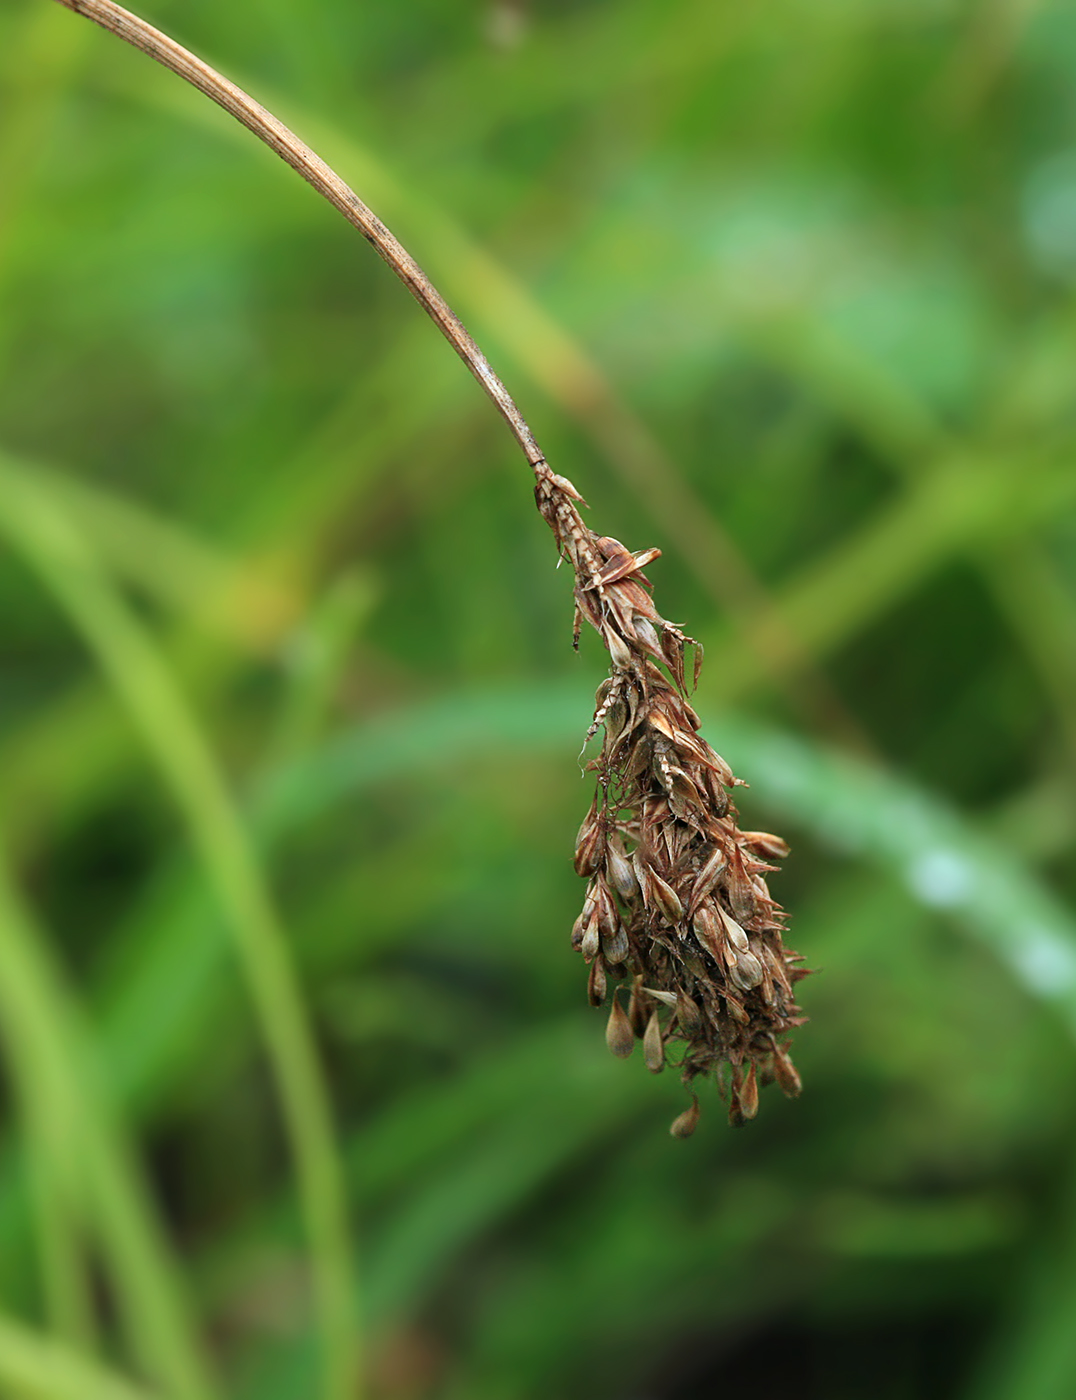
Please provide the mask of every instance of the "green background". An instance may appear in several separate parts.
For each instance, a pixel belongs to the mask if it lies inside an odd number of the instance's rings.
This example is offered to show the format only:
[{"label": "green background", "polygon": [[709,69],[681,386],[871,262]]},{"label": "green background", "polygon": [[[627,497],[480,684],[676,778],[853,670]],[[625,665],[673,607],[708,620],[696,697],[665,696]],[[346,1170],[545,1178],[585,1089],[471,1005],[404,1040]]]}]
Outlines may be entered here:
[{"label": "green background", "polygon": [[687,1098],[674,1077],[610,1058],[567,937],[583,894],[569,857],[590,793],[576,761],[606,657],[593,637],[572,655],[570,581],[533,506],[528,468],[475,383],[368,245],[250,136],[171,75],[49,0],[4,0],[0,39],[0,1394],[49,1400],[357,1400],[358,1346],[373,1400],[695,1400],[746,1387],[757,1400],[1070,1400],[1076,1393],[1076,876],[1076,6],[1027,0],[866,0],[437,4],[430,0],[155,0],[146,15],[246,86],[335,165],[424,265],[510,385],[553,466],[577,482],[597,531],[665,552],[651,571],[659,609],[707,645],[697,704],[709,739],[740,773],[743,824],[781,832],[794,852],[772,885],[811,968],[794,1056],[806,1083],[798,1102],[767,1091],[756,1123],[730,1132],[715,1090],[689,1143],[666,1132]]}]

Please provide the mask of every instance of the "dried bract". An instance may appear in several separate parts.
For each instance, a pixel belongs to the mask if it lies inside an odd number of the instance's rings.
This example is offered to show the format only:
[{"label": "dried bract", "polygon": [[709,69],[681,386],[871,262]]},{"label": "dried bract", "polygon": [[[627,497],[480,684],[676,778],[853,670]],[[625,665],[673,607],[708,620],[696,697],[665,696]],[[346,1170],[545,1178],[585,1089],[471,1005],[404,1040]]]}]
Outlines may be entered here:
[{"label": "dried bract", "polygon": [[[791,990],[805,970],[796,967],[800,956],[783,945],[784,913],[770,895],[764,877],[789,850],[777,835],[740,831],[729,790],[739,784],[728,765],[699,734],[699,719],[686,698],[685,655],[695,648],[694,681],[702,654],[695,641],[657,613],[643,568],[659,556],[657,548],[632,553],[617,540],[590,532],[577,509],[582,500],[569,482],[537,463],[536,501],[574,575],[577,628],[583,619],[599,633],[611,657],[611,675],[600,686],[588,740],[603,730],[601,754],[588,765],[597,775],[597,793],[577,838],[575,868],[590,883],[572,941],[590,965],[589,996],[594,1005],[605,1000],[606,982],[627,981],[631,989],[626,1012],[614,991],[606,1037],[614,1055],[627,1056],[635,1038],[643,1041],[644,1061],[653,1073],[673,1062],[688,1086],[700,1076],[712,1077],[729,1100],[729,1121],[738,1126],[757,1114],[759,1087],[775,1081],[787,1095],[799,1094],[800,1081],[787,1052],[787,1034],[804,1021]],[[689,1137],[699,1116],[698,1097],[672,1126],[673,1136]]]}]

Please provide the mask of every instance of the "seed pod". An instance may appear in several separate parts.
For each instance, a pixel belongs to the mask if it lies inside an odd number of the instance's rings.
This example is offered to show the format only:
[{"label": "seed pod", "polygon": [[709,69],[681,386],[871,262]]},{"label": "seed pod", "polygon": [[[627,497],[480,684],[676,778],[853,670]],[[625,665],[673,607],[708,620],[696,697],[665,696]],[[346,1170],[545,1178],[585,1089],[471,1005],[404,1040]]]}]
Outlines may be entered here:
[{"label": "seed pod", "polygon": [[743,1116],[746,1120],[754,1119],[758,1110],[758,1088],[755,1064],[752,1062],[740,1092],[740,1103]]},{"label": "seed pod", "polygon": [[599,553],[603,562],[595,581],[604,584],[633,571],[636,567],[634,556],[616,537],[603,536],[592,536],[592,544]]},{"label": "seed pod", "polygon": [[730,802],[727,792],[719,776],[707,766],[703,768],[703,778],[710,797],[712,815],[718,818],[725,817],[729,810]]},{"label": "seed pod", "polygon": [[684,965],[701,983],[711,983],[711,976],[700,957],[694,952],[688,944],[684,944],[680,950],[680,959]]},{"label": "seed pod", "polygon": [[726,876],[726,885],[732,910],[738,920],[749,921],[755,912],[755,893],[750,879],[744,869],[739,852],[735,851]]},{"label": "seed pod", "polygon": [[788,856],[790,852],[789,846],[780,838],[770,833],[758,832],[746,832],[741,835],[741,843],[753,852],[767,859],[779,860]]},{"label": "seed pod", "polygon": [[647,771],[651,760],[651,746],[648,740],[637,737],[632,743],[625,758],[623,771],[625,780],[631,782],[639,781]]},{"label": "seed pod", "polygon": [[689,759],[703,767],[709,765],[711,753],[708,745],[687,727],[688,717],[682,716],[683,724],[676,729],[674,737],[677,748],[681,753],[683,759]]},{"label": "seed pod", "polygon": [[693,1096],[692,1105],[681,1113],[673,1122],[670,1127],[670,1133],[674,1138],[685,1139],[691,1136],[695,1131],[700,1115],[700,1108],[697,1096]]},{"label": "seed pod", "polygon": [[745,953],[749,952],[749,942],[748,935],[738,922],[719,907],[725,934],[729,942],[738,952]]},{"label": "seed pod", "polygon": [[596,1007],[601,1005],[605,999],[607,987],[607,980],[604,966],[601,958],[595,958],[591,964],[588,982],[588,998],[591,1005]]},{"label": "seed pod", "polygon": [[669,741],[673,740],[675,732],[667,716],[659,709],[652,707],[647,716],[647,723]]},{"label": "seed pod", "polygon": [[644,1059],[648,1069],[653,1073],[659,1073],[663,1069],[665,1060],[663,1039],[657,1010],[651,1014],[643,1039],[643,1047]]},{"label": "seed pod", "polygon": [[700,1025],[701,1018],[698,1004],[682,989],[677,992],[676,1003],[676,1015],[679,1026],[689,1036],[693,1035]]},{"label": "seed pod", "polygon": [[670,807],[680,821],[698,829],[705,821],[705,805],[694,783],[684,771],[678,768],[669,768],[668,797]]},{"label": "seed pod", "polygon": [[684,665],[684,641],[676,629],[667,624],[662,631],[661,642],[664,658],[679,688],[685,688]]},{"label": "seed pod", "polygon": [[628,956],[629,950],[628,934],[622,924],[618,924],[615,933],[611,936],[603,934],[601,941],[602,951],[607,962],[612,965],[624,962]]},{"label": "seed pod", "polygon": [[735,998],[727,994],[725,996],[725,1003],[729,1014],[735,1022],[741,1025],[747,1024],[749,1020],[749,1016],[742,1004]]},{"label": "seed pod", "polygon": [[657,660],[662,661],[666,660],[665,654],[662,648],[660,637],[649,619],[636,612],[631,619],[633,629],[642,647]]},{"label": "seed pod", "polygon": [[585,960],[590,963],[598,953],[600,946],[600,936],[596,919],[592,919],[588,924],[583,935],[581,946],[581,951]]},{"label": "seed pod", "polygon": [[614,889],[625,901],[631,900],[638,893],[639,887],[634,872],[619,843],[614,839],[610,839],[606,847],[605,857],[607,874]]},{"label": "seed pod", "polygon": [[628,669],[632,660],[632,652],[626,643],[612,627],[607,626],[601,630],[614,666],[619,669]]},{"label": "seed pod", "polygon": [[722,954],[720,935],[721,929],[712,903],[707,903],[697,909],[692,920],[693,930],[701,946],[720,962]]},{"label": "seed pod", "polygon": [[628,1018],[635,1036],[640,1039],[644,1036],[650,1013],[650,999],[643,988],[641,976],[637,976],[633,979],[633,983],[629,1001]]},{"label": "seed pod", "polygon": [[619,925],[619,917],[615,902],[603,879],[599,874],[595,881],[595,905],[599,929],[602,934],[612,936]]},{"label": "seed pod", "polygon": [[785,1096],[794,1097],[798,1096],[802,1088],[802,1081],[786,1052],[783,1048],[775,1045],[773,1053],[773,1061],[774,1075]]},{"label": "seed pod", "polygon": [[582,825],[577,836],[574,858],[574,867],[578,875],[585,878],[594,874],[601,864],[604,852],[604,833],[601,814],[595,810],[596,801]]},{"label": "seed pod", "polygon": [[761,964],[754,954],[749,953],[737,953],[735,965],[730,968],[729,976],[732,983],[738,990],[746,992],[758,986],[763,976],[763,970]]},{"label": "seed pod", "polygon": [[671,924],[677,924],[683,919],[683,906],[678,896],[673,888],[655,872],[651,871],[651,899],[654,904]]},{"label": "seed pod", "polygon": [[637,849],[632,853],[631,861],[640,889],[643,902],[648,909],[652,908],[653,902],[653,871],[642,855],[641,849]]},{"label": "seed pod", "polygon": [[611,1009],[606,1029],[606,1041],[609,1049],[617,1058],[626,1058],[631,1055],[635,1040],[630,1021],[620,1005],[618,994],[614,992],[612,999]]},{"label": "seed pod", "polygon": [[585,506],[587,503],[569,479],[553,472],[547,468],[549,479],[553,486],[560,492],[567,496],[572,500]]},{"label": "seed pod", "polygon": [[610,755],[615,751],[618,742],[628,727],[628,709],[624,701],[618,698],[611,703],[599,722],[604,726],[603,750]]},{"label": "seed pod", "polygon": [[581,913],[576,919],[573,925],[571,936],[571,944],[572,948],[578,951],[582,943],[584,931],[584,915]]}]

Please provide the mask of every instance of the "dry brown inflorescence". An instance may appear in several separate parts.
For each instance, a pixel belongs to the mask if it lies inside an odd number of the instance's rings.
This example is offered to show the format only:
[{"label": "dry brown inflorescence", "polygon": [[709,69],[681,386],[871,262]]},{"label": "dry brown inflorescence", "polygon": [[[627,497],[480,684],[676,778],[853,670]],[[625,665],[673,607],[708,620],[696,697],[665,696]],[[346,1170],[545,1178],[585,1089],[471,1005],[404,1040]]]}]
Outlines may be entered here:
[{"label": "dry brown inflorescence", "polygon": [[[613,987],[606,1035],[610,1050],[623,1058],[642,1040],[645,1063],[653,1073],[675,1058],[687,1086],[699,1076],[714,1076],[735,1126],[755,1117],[760,1087],[776,1081],[788,1096],[800,1093],[800,1079],[786,1051],[788,1032],[803,1022],[792,985],[807,973],[782,940],[783,912],[769,894],[765,877],[789,850],[780,837],[740,829],[729,790],[739,784],[726,762],[699,736],[699,718],[686,699],[685,654],[695,648],[692,685],[697,682],[701,651],[696,642],[657,614],[643,570],[661,551],[632,551],[586,527],[576,504],[586,504],[568,480],[541,462],[535,468],[538,507],[575,572],[576,642],[584,618],[601,636],[611,658],[611,673],[597,692],[597,706],[587,740],[603,729],[602,753],[587,765],[597,776],[597,791],[576,842],[575,870],[589,882],[581,914],[571,936],[589,966],[590,1003],[602,1006]],[[673,1122],[671,1132],[681,1138],[693,1133],[699,1115],[699,1097]]]}]

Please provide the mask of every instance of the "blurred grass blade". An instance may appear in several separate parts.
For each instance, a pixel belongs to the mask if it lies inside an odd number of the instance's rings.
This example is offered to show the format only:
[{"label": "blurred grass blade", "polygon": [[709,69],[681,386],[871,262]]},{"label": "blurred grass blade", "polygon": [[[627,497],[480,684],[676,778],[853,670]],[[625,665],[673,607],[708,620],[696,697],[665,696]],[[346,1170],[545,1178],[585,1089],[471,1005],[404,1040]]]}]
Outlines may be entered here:
[{"label": "blurred grass blade", "polygon": [[90,1360],[48,1338],[44,1337],[6,1317],[0,1316],[0,1384],[7,1400],[159,1400],[158,1396],[111,1372],[95,1361]]},{"label": "blurred grass blade", "polygon": [[289,628],[299,611],[297,596],[278,578],[212,544],[177,521],[112,490],[67,473],[34,467],[35,482],[62,508],[68,518],[77,519],[95,554],[115,573],[183,616],[193,615],[199,623],[227,635],[244,648],[256,648],[268,639],[275,641]]},{"label": "blurred grass blade", "polygon": [[[441,1150],[447,1152],[442,1170],[417,1182],[406,1199],[388,1214],[381,1236],[371,1247],[368,1280],[368,1305],[373,1318],[411,1314],[442,1281],[463,1251],[535,1197],[556,1174],[647,1106],[649,1083],[620,1073],[616,1062],[594,1051],[595,1042],[585,1022],[573,1021],[570,1035],[560,1035],[564,1056],[550,1054],[517,1078],[505,1095],[483,1094],[481,1071],[463,1074],[448,1094],[464,1116],[484,1108],[483,1126],[457,1131]],[[558,1094],[553,1098],[546,1091],[551,1074],[557,1076]]]},{"label": "blurred grass blade", "polygon": [[131,1346],[143,1366],[176,1397],[204,1400],[216,1393],[181,1298],[181,1286],[147,1194],[129,1152],[111,1118],[110,1108],[95,1078],[93,1054],[75,1008],[47,954],[42,937],[10,881],[4,862],[0,857],[0,1023],[21,1103],[39,1097],[38,1112],[49,1121],[43,1137],[51,1154],[44,1171],[58,1179],[69,1198],[65,1202],[70,1217],[73,1194],[86,1223],[99,1236]]},{"label": "blurred grass blade", "polygon": [[[666,1124],[676,1109],[654,1097],[652,1082],[621,1073],[622,1066],[595,1044],[594,1027],[585,1013],[539,1027],[505,1043],[494,1058],[480,1054],[443,1084],[422,1085],[402,1093],[367,1125],[349,1153],[350,1178],[372,1221],[364,1298],[369,1317],[387,1336],[416,1316],[468,1250],[505,1225],[573,1167],[622,1133],[626,1124],[637,1118]],[[283,1203],[271,1215],[250,1222],[252,1238],[266,1238],[291,1219],[291,1209]],[[670,1082],[671,1097],[682,1107],[682,1091]],[[292,1365],[301,1367],[301,1350],[291,1347]],[[220,1260],[226,1278],[228,1250]],[[209,1260],[207,1274],[212,1280],[215,1261]]]},{"label": "blurred grass blade", "polygon": [[[10,920],[0,928],[0,1029],[10,1081],[23,1130],[23,1145],[28,1163],[29,1193],[46,1315],[54,1335],[73,1346],[91,1349],[96,1329],[90,1277],[83,1249],[90,1235],[80,1140],[81,1111],[72,1112],[72,1098],[55,1027],[51,1027],[36,984],[20,989],[17,957],[12,958]],[[3,879],[0,875],[0,921],[3,917]],[[16,976],[8,979],[6,968],[14,961]],[[9,1205],[17,1204],[18,1195],[9,1191]]]},{"label": "blurred grass blade", "polygon": [[364,624],[368,621],[378,598],[376,585],[371,576],[353,570],[339,577],[312,606],[300,629],[295,632],[289,645],[289,687],[283,700],[275,732],[269,746],[266,767],[278,767],[311,747],[329,712],[333,696],[346,669],[349,655]]},{"label": "blurred grass blade", "polygon": [[1076,1273],[1073,1264],[1076,1253],[1076,1197],[1071,1196],[1060,1208],[1061,1218],[1052,1238],[1040,1242],[1027,1267],[1017,1272],[1005,1324],[992,1339],[973,1380],[964,1392],[965,1400],[1070,1400],[1076,1392]]},{"label": "blurred grass blade", "polygon": [[[1076,496],[1076,477],[1065,454],[1038,461],[1000,457],[995,459],[957,454],[941,463],[934,472],[906,486],[898,497],[808,565],[781,589],[774,606],[789,630],[794,631],[814,657],[831,655],[902,601],[955,558],[978,558],[983,551],[1007,544],[1066,509]],[[721,648],[706,646],[714,664],[704,674],[703,691],[714,684],[713,676],[721,674],[723,693],[737,698],[754,688],[763,672],[759,655],[737,640]]]},{"label": "blurred grass blade", "polygon": [[318,1314],[326,1355],[325,1395],[336,1400],[355,1400],[357,1350],[350,1242],[342,1178],[334,1142],[326,1090],[284,938],[244,832],[200,728],[188,710],[150,636],[107,579],[60,506],[25,469],[0,456],[0,481],[6,501],[0,527],[35,570],[77,627],[133,719],[182,810],[209,880],[226,912],[272,1064],[294,1156],[311,1248]]}]

